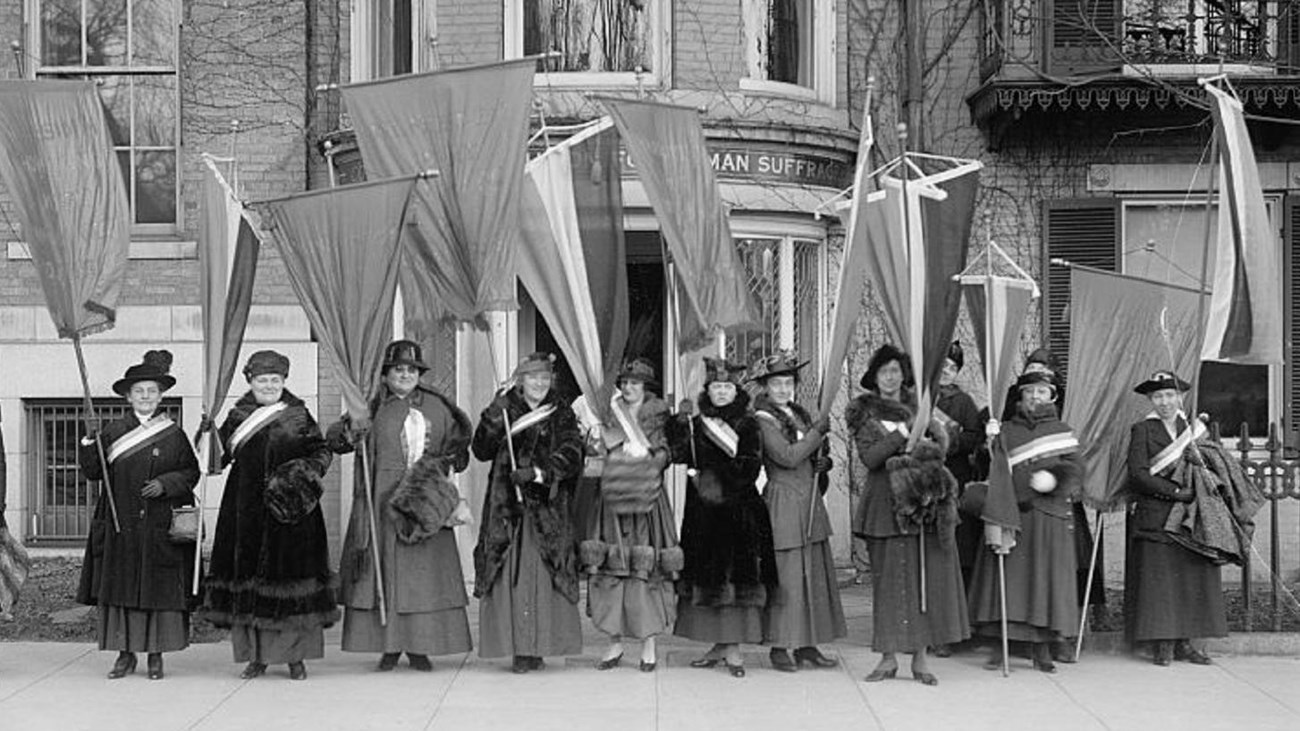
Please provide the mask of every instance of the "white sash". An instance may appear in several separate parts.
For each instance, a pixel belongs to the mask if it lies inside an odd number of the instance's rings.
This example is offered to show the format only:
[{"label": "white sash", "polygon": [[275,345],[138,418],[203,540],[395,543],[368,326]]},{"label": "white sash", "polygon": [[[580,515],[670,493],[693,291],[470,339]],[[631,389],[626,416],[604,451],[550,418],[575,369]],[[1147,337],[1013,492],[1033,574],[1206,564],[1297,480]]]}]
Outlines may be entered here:
[{"label": "white sash", "polygon": [[106,459],[111,464],[120,458],[132,453],[149,441],[161,435],[164,431],[175,424],[167,415],[157,415],[146,424],[142,424],[123,435],[111,444],[107,453]]},{"label": "white sash", "polygon": [[424,454],[428,430],[428,422],[422,411],[408,405],[408,412],[405,418],[401,435],[401,441],[408,470]]},{"label": "white sash", "polygon": [[287,403],[281,402],[260,407],[253,412],[233,433],[229,445],[229,450],[232,455],[238,451],[244,442],[273,421],[282,412],[288,408]]},{"label": "white sash", "polygon": [[[779,426],[783,425],[779,417],[765,410],[758,410],[754,413],[758,416],[763,417],[775,423]],[[795,431],[795,435],[796,441],[801,440],[805,437],[806,432],[796,426]],[[787,410],[787,414],[791,416],[791,421],[797,424],[794,413]]]},{"label": "white sash", "polygon": [[529,412],[512,423],[509,431],[512,436],[518,434],[527,429],[544,421],[548,418],[555,412],[556,408],[554,404],[547,404],[547,405],[537,408]]},{"label": "white sash", "polygon": [[1010,451],[1008,455],[1009,463],[1012,468],[1018,465],[1031,460],[1076,452],[1080,446],[1074,434],[1070,432],[1063,432],[1045,436],[1026,443]]},{"label": "white sash", "polygon": [[731,426],[721,419],[716,417],[700,416],[706,436],[727,454],[729,458],[734,458],[738,452],[738,435]]},{"label": "white sash", "polygon": [[649,454],[650,446],[648,440],[640,428],[639,424],[627,412],[627,405],[619,395],[615,395],[611,400],[611,409],[627,439],[635,445],[636,450],[640,452],[640,457]]},{"label": "white sash", "polygon": [[1149,469],[1151,475],[1158,475],[1174,464],[1182,455],[1188,446],[1208,432],[1205,426],[1199,419],[1193,419],[1190,424],[1190,428],[1184,430],[1168,445],[1155,456]]}]

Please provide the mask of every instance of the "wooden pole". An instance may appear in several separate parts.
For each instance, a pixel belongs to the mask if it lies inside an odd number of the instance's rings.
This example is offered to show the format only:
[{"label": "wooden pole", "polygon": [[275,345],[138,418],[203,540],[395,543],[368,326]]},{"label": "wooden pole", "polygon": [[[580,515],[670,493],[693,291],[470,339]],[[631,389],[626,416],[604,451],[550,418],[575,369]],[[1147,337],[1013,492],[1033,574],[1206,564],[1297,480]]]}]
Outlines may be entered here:
[{"label": "wooden pole", "polygon": [[1001,628],[1002,674],[1006,678],[1009,674],[1009,651],[1006,584],[1005,554],[998,550],[999,585],[1001,612],[1000,624]]},{"label": "wooden pole", "polygon": [[1100,546],[1104,535],[1104,513],[1097,511],[1097,529],[1089,567],[1081,611],[1081,615],[1075,650],[1075,659],[1080,658],[1087,616],[1091,597],[1092,585],[1094,579]]},{"label": "wooden pole", "polygon": [[200,446],[200,474],[197,507],[197,513],[198,525],[197,529],[191,593],[198,597],[200,590],[200,581],[201,561],[204,539],[205,527],[204,512],[207,484],[209,476],[209,464],[211,457],[211,440],[214,435],[210,432],[202,435],[202,442]]},{"label": "wooden pole", "polygon": [[374,567],[381,626],[386,626],[387,615],[386,608],[386,596],[381,567],[375,512],[375,502],[372,481],[368,464],[368,447],[364,438],[359,444],[359,456],[361,460],[361,469],[366,493],[369,521],[369,527],[372,558]]},{"label": "wooden pole", "polygon": [[1192,375],[1192,380],[1187,411],[1191,419],[1196,419],[1197,396],[1201,374],[1200,352],[1203,348],[1206,331],[1205,315],[1206,303],[1206,293],[1212,237],[1212,228],[1211,224],[1214,189],[1214,176],[1219,164],[1219,130],[1217,126],[1212,133],[1211,148],[1207,173],[1207,185],[1205,199],[1205,229],[1203,239],[1202,260],[1197,301],[1197,315],[1196,319],[1197,335],[1193,346],[1197,348],[1197,357]]},{"label": "wooden pole", "polygon": [[88,380],[88,374],[81,342],[81,337],[79,333],[73,335],[72,340],[77,361],[83,390],[84,406],[88,417],[92,422],[95,433],[94,440],[102,474],[101,483],[101,494],[107,500],[114,528],[115,533],[120,533],[121,529],[116,505],[112,490],[111,480],[108,463],[101,438],[99,433],[101,426],[100,421],[94,406]]}]

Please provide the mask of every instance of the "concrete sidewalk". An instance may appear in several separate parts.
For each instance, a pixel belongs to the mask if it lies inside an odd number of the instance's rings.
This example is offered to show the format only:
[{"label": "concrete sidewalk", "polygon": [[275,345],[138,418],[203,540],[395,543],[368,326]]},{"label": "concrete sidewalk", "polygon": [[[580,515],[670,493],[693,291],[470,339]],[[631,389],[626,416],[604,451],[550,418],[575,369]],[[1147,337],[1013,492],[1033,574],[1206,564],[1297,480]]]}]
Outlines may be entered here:
[{"label": "concrete sidewalk", "polygon": [[310,663],[306,682],[290,682],[282,665],[258,680],[241,681],[227,643],[199,645],[167,657],[165,681],[147,681],[142,671],[116,682],[104,678],[114,656],[86,644],[0,643],[0,729],[7,731],[106,729],[421,729],[694,729],[1053,729],[1300,729],[1300,659],[1293,657],[1224,655],[1210,668],[1178,663],[1164,669],[1124,655],[1096,654],[1047,676],[1031,669],[1027,660],[1014,660],[1010,678],[982,669],[983,652],[930,662],[940,685],[931,689],[909,679],[905,665],[898,679],[877,684],[860,682],[878,659],[867,647],[847,642],[829,646],[844,662],[840,669],[783,674],[772,671],[761,648],[746,653],[747,678],[734,680],[721,669],[699,670],[686,665],[703,647],[666,642],[657,673],[640,673],[633,662],[603,674],[590,667],[597,657],[548,658],[546,670],[522,676],[511,675],[506,661],[483,661],[472,655],[436,659],[434,673],[417,673],[402,665],[389,675],[373,672],[376,657],[344,654],[328,645],[326,659]]}]

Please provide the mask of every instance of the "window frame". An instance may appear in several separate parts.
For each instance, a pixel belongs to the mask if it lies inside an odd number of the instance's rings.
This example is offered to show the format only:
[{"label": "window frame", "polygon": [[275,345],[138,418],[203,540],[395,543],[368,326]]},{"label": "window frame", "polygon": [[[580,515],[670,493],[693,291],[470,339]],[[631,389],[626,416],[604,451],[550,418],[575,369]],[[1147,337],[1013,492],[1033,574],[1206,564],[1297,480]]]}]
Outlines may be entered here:
[{"label": "window frame", "polygon": [[[352,82],[369,81],[396,75],[392,73],[381,73],[382,49],[376,45],[381,38],[378,34],[377,22],[381,8],[392,8],[395,0],[354,0],[353,11],[350,16],[349,65]],[[436,0],[409,0],[411,16],[411,74],[437,69],[436,44],[438,32]]]},{"label": "window frame", "polygon": [[[566,88],[632,88],[661,89],[666,87],[672,77],[671,69],[672,55],[672,0],[647,0],[652,6],[652,37],[649,44],[651,51],[652,69],[642,72],[603,72],[599,71],[565,72],[538,71],[534,77],[534,86]],[[522,58],[524,54],[523,0],[502,0],[503,14],[503,56],[505,60]]]},{"label": "window frame", "polygon": [[801,84],[752,77],[757,46],[749,37],[751,30],[742,17],[742,46],[745,50],[745,72],[739,80],[739,89],[751,95],[780,96],[818,102],[833,107],[836,102],[836,12],[835,0],[805,0],[812,12],[811,45],[809,63],[811,82],[807,87]]},{"label": "window frame", "polygon": [[[42,10],[46,0],[25,0],[27,55],[33,62],[25,66],[28,79],[74,75],[90,78],[114,76],[125,78],[138,77],[171,77],[175,80],[173,94],[173,146],[136,145],[133,138],[127,146],[112,144],[115,157],[124,151],[131,156],[131,176],[124,181],[128,189],[132,236],[157,237],[174,237],[184,230],[183,157],[180,51],[182,17],[183,9],[181,0],[163,0],[173,5],[175,22],[172,27],[172,66],[84,66],[47,66],[43,64],[44,50]],[[174,156],[173,203],[176,218],[171,222],[137,222],[136,155],[141,151],[171,151]],[[127,6],[128,39],[132,35],[133,15],[130,9],[136,0],[123,0]],[[131,130],[134,138],[136,108],[134,102],[130,106]],[[78,0],[84,17],[87,0]],[[81,25],[83,42],[85,38],[85,22]]]}]

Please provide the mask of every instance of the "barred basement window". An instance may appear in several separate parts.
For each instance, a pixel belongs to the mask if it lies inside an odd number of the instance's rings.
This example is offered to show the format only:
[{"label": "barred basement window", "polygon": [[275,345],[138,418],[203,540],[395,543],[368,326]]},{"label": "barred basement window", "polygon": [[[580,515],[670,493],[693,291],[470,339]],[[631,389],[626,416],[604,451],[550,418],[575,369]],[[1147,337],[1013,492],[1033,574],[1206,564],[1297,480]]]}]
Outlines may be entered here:
[{"label": "barred basement window", "polygon": [[[26,399],[24,403],[27,431],[27,505],[31,506],[31,523],[30,540],[45,543],[78,543],[85,540],[99,491],[99,482],[87,482],[81,471],[79,461],[79,443],[85,432],[85,402],[79,399]],[[104,424],[129,414],[130,406],[123,399],[95,399],[95,406]],[[161,401],[160,410],[179,422],[182,416],[180,398],[168,398]]]}]

